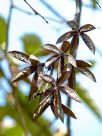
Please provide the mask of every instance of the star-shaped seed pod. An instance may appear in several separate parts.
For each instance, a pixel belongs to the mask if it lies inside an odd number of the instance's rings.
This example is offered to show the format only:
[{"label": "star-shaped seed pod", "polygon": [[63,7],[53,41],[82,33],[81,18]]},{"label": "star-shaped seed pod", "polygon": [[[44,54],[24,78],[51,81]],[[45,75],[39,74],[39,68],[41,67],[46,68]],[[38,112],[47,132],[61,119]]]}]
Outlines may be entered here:
[{"label": "star-shaped seed pod", "polygon": [[21,70],[11,81],[11,83],[13,83],[24,79],[31,75],[33,72],[34,74],[32,80],[31,87],[29,95],[29,99],[30,101],[33,97],[34,99],[34,96],[36,93],[39,87],[41,87],[42,83],[42,79],[40,77],[41,74],[43,74],[43,70],[44,64],[40,62],[38,58],[37,57],[33,55],[29,55],[25,53],[18,51],[9,51],[8,54],[13,57],[19,60],[29,64],[30,66],[27,67]]},{"label": "star-shaped seed pod", "polygon": [[64,112],[62,107],[61,100],[60,91],[64,93],[68,96],[70,96],[70,97],[78,102],[81,102],[80,99],[74,90],[69,87],[65,85],[62,85],[67,78],[68,80],[69,74],[69,72],[67,71],[65,72],[63,72],[61,77],[60,77],[56,82],[54,78],[48,75],[41,75],[41,78],[45,81],[51,85],[51,87],[45,90],[45,93],[44,91],[43,96],[47,96],[46,97],[50,95],[51,99],[51,107],[52,111],[54,114],[57,119],[58,117],[62,120],[60,121],[64,121]]},{"label": "star-shaped seed pod", "polygon": [[[35,111],[33,115],[33,119],[35,120],[36,119],[50,106],[53,113],[56,118],[58,119],[58,116],[60,118],[63,123],[64,121],[64,113],[68,116],[73,118],[76,119],[76,116],[75,115],[70,108],[65,106],[65,105],[61,103],[61,99],[58,98],[60,97],[56,95],[58,94],[54,94],[52,97],[50,94],[46,96],[42,95],[41,98],[42,98],[41,101]],[[55,104],[57,109],[58,108],[57,112],[55,109]],[[58,100],[59,101],[56,101],[56,97]],[[54,104],[53,106],[53,102],[54,100]]]},{"label": "star-shaped seed pod", "polygon": [[[72,36],[72,41],[70,42],[75,43],[73,44],[74,48],[78,48],[76,46],[78,45],[79,41],[79,36],[81,36],[81,38],[82,38],[84,42],[94,55],[95,53],[95,46],[93,42],[87,34],[84,33],[95,29],[96,28],[92,25],[90,24],[86,24],[84,25],[83,26],[79,28],[79,26],[77,25],[73,25],[76,27],[72,28],[74,29],[70,31],[68,32],[67,32],[58,38],[57,43],[56,41],[57,44],[67,40],[71,38]],[[73,23],[76,24],[78,23]]]},{"label": "star-shaped seed pod", "polygon": [[56,82],[54,78],[49,75],[42,75],[40,76],[43,80],[51,85],[51,87],[47,89],[44,93],[44,95],[53,94],[54,92],[61,91],[67,95],[69,96],[76,101],[81,102],[80,99],[74,90],[69,87],[65,85],[61,85],[68,79],[69,75],[69,72],[63,72],[60,78],[59,78]]},{"label": "star-shaped seed pod", "polygon": [[65,85],[62,85],[68,78],[70,74],[70,72],[68,71],[64,71],[62,74],[62,75],[59,79],[55,81],[55,79],[49,75],[40,75],[43,80],[51,85],[51,87],[43,91],[45,92],[39,94],[37,94],[41,96],[42,95],[44,99],[41,101],[38,107],[35,112],[33,118],[34,116],[34,119],[40,115],[41,115],[41,113],[45,111],[48,106],[50,105],[51,108],[54,115],[57,119],[60,118],[63,123],[64,119],[64,113],[67,113],[68,115],[73,117],[76,118],[75,116],[69,108],[62,104],[61,100],[60,91],[61,91],[72,98],[73,99],[79,102],[81,102],[80,99],[75,91],[69,87]]},{"label": "star-shaped seed pod", "polygon": [[[70,47],[69,43],[66,43],[67,41],[62,44],[63,45],[61,49],[61,50],[54,45],[50,44],[45,44],[42,48],[51,52],[52,53],[54,53],[54,55],[48,59],[45,63],[46,68],[47,67],[50,67],[52,65],[56,62],[58,61],[56,60],[60,60],[60,62],[64,64],[64,60],[65,58],[67,62],[71,64],[75,67],[76,67],[76,62],[74,58],[72,58],[74,57],[69,54],[64,53],[68,51],[67,50],[70,48],[69,45]],[[66,48],[63,46],[68,46]]]}]

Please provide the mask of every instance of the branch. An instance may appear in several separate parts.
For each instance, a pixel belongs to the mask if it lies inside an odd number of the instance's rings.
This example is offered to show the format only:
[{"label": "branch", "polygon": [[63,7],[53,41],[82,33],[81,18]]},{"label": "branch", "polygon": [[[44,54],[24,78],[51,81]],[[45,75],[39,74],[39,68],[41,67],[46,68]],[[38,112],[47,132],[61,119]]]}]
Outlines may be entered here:
[{"label": "branch", "polygon": [[23,1],[32,9],[32,10],[35,14],[40,16],[47,24],[49,22],[40,14],[33,8],[32,7],[26,0]]},{"label": "branch", "polygon": [[12,12],[13,6],[13,0],[10,0],[10,6],[8,18],[7,24],[6,35],[6,43],[5,52],[7,52],[9,43],[9,32],[11,19]]},{"label": "branch", "polygon": [[96,4],[97,4],[100,9],[101,7],[101,6],[97,0],[96,0]]},{"label": "branch", "polygon": [[50,5],[45,1],[44,0],[40,0],[41,3],[47,7],[50,11],[54,13],[54,15],[57,15],[55,16],[61,19],[65,22],[67,22],[67,20],[61,15]]},{"label": "branch", "polygon": [[33,13],[26,11],[14,5],[13,4],[13,8],[19,11],[29,15],[35,15]]},{"label": "branch", "polygon": [[[13,4],[13,8],[28,15],[35,15],[33,13],[29,12],[18,7],[14,5]],[[61,21],[47,16],[45,17],[47,20],[51,20],[51,21],[61,24],[66,22],[62,21]]]},{"label": "branch", "polygon": [[[80,20],[81,8],[82,4],[81,0],[75,0],[76,4],[76,12],[74,20],[78,23],[79,26],[80,24]],[[75,72],[76,71],[72,70],[72,74],[70,76],[68,80],[68,84],[70,88],[74,89],[75,88],[76,80]],[[68,115],[67,122],[68,129],[67,132],[68,134],[66,135],[71,136],[71,120],[69,116]],[[70,109],[71,107],[71,99],[72,98],[68,97],[68,101],[67,104]],[[76,55],[73,55],[77,53],[76,52],[72,52],[74,53],[72,54],[70,50],[70,56],[71,54],[75,59],[76,57]]]}]

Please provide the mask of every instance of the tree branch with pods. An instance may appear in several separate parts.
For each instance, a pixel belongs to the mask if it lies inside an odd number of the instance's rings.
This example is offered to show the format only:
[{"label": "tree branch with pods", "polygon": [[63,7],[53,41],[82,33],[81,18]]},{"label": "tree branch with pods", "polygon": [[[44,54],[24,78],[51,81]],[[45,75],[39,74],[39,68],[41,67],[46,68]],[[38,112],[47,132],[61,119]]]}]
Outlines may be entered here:
[{"label": "tree branch with pods", "polygon": [[[45,62],[41,62],[37,57],[31,54],[27,54],[19,51],[9,51],[7,54],[23,62],[28,64],[28,66],[21,70],[11,81],[11,83],[17,82],[26,78],[32,74],[33,74],[29,95],[29,101],[31,101],[37,97],[40,97],[40,101],[38,106],[33,115],[34,120],[38,118],[48,107],[50,107],[56,119],[58,119],[59,118],[63,123],[64,121],[64,113],[68,115],[68,136],[71,136],[70,119],[70,117],[77,119],[75,115],[71,109],[71,99],[73,99],[78,102],[82,102],[81,101],[78,95],[75,90],[75,71],[76,69],[83,74],[95,82],[96,82],[96,80],[94,74],[88,69],[92,66],[90,63],[83,60],[78,60],[76,59],[77,51],[79,44],[79,37],[81,37],[85,44],[94,55],[95,53],[95,46],[93,42],[90,37],[86,34],[87,32],[95,29],[95,27],[91,24],[86,24],[80,27],[80,20],[81,4],[81,0],[76,0],[76,12],[75,17],[72,21],[67,21],[67,24],[73,29],[63,34],[57,39],[55,44],[48,43],[42,46],[42,50],[47,50],[51,55]],[[61,92],[63,92],[68,98],[68,104],[64,105],[61,98]],[[47,22],[45,18],[33,9],[29,3],[25,0],[24,0],[29,7],[33,10],[35,14],[39,15],[41,17]],[[58,48],[56,45],[60,43],[62,48]],[[56,69],[56,76],[56,80],[53,73]],[[46,89],[45,85],[48,84],[47,88]],[[71,39],[71,41],[67,40]],[[48,71],[47,73],[45,72]]]}]

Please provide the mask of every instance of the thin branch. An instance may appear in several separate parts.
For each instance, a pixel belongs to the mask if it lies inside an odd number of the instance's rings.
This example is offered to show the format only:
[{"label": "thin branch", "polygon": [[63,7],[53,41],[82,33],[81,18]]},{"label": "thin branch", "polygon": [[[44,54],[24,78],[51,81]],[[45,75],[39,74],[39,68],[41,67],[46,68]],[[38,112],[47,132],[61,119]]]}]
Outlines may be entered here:
[{"label": "thin branch", "polygon": [[42,4],[46,6],[50,11],[54,13],[54,15],[57,15],[55,16],[62,20],[64,21],[62,22],[67,22],[67,20],[60,14],[50,5],[44,0],[39,0]]},{"label": "thin branch", "polygon": [[[35,15],[33,13],[29,12],[18,7],[14,5],[13,4],[13,8],[28,15]],[[56,23],[57,23],[61,24],[66,22],[62,21],[61,21],[47,16],[45,18],[48,20],[52,21]]]},{"label": "thin branch", "polygon": [[100,7],[98,8],[101,8],[101,6],[97,0],[96,0],[96,4]]},{"label": "thin branch", "polygon": [[[13,4],[13,8],[28,15],[35,15],[33,13],[29,12],[18,7],[14,5]],[[62,21],[49,17],[46,16],[45,18],[52,21],[60,24],[65,23],[65,21]]]},{"label": "thin branch", "polygon": [[33,13],[26,11],[14,5],[13,4],[13,8],[19,11],[29,15],[35,15]]},{"label": "thin branch", "polygon": [[[93,9],[92,5],[87,4],[83,3],[83,5],[84,7]],[[98,5],[99,7],[100,8],[96,7],[95,6],[95,10],[102,11],[102,9],[100,5]]]},{"label": "thin branch", "polygon": [[62,25],[62,23],[67,23],[65,21],[59,20],[49,17],[46,16],[47,19],[56,23],[60,23],[58,24]]},{"label": "thin branch", "polygon": [[32,10],[35,14],[40,16],[47,24],[49,22],[39,13],[29,4],[26,0],[23,1],[32,9]]},{"label": "thin branch", "polygon": [[9,43],[9,32],[11,19],[12,12],[13,6],[13,0],[10,0],[10,6],[8,18],[6,32],[6,43],[5,52],[7,52]]},{"label": "thin branch", "polygon": [[[81,8],[82,4],[81,0],[75,0],[76,6],[76,12],[74,20],[78,23],[79,27],[80,25],[80,20]],[[68,80],[68,84],[70,88],[75,89],[76,78],[74,70],[73,70],[71,75],[70,76]],[[71,120],[69,116],[68,115],[67,122],[67,128],[68,126],[67,135],[70,136],[71,136]],[[67,103],[68,107],[71,108],[71,99],[69,96]],[[76,55],[74,56],[73,54],[77,54],[75,52],[72,54],[73,53],[69,54],[72,55],[76,60]]]}]

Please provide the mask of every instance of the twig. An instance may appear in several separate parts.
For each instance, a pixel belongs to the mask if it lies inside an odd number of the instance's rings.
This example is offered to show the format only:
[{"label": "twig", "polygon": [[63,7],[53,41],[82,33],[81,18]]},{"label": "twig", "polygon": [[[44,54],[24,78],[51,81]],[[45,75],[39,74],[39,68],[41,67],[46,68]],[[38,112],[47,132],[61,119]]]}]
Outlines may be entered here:
[{"label": "twig", "polygon": [[[87,8],[91,8],[92,9],[93,8],[92,5],[87,4],[83,3],[83,6]],[[102,11],[102,9],[100,5],[98,9],[98,7],[95,7],[95,10]]]},{"label": "twig", "polygon": [[43,0],[39,0],[42,4],[46,6],[50,11],[54,13],[54,15],[57,15],[55,16],[62,20],[64,21],[62,22],[67,22],[67,20],[61,15],[50,5],[45,1]]},{"label": "twig", "polygon": [[13,4],[13,8],[19,11],[29,15],[35,15],[33,13],[26,11],[14,5]]},{"label": "twig", "polygon": [[[34,14],[25,10],[18,7],[14,5],[13,4],[13,8],[28,15],[34,15]],[[66,22],[62,21],[49,17],[46,16],[45,18],[48,20],[52,20],[51,21],[61,24]]]},{"label": "twig", "polygon": [[7,52],[9,43],[9,32],[11,19],[12,12],[13,6],[13,0],[10,0],[10,8],[8,18],[6,32],[6,43],[5,52]]},{"label": "twig", "polygon": [[47,24],[49,22],[39,13],[33,8],[32,7],[26,0],[23,1],[32,9],[32,10],[35,14],[40,16]]},{"label": "twig", "polygon": [[97,0],[96,0],[96,4],[100,7],[98,8],[101,8],[101,6]]},{"label": "twig", "polygon": [[65,21],[59,20],[49,17],[46,16],[47,19],[56,23],[60,23],[58,24],[62,25],[62,23],[67,23]]},{"label": "twig", "polygon": [[[79,26],[80,24],[80,19],[81,7],[82,3],[81,0],[75,0],[76,4],[76,12],[74,20],[78,23]],[[68,80],[68,84],[70,88],[75,89],[75,86],[76,78],[74,70],[73,70],[71,75]],[[68,129],[67,133],[69,133],[66,135],[71,136],[71,120],[69,116],[68,115],[67,121],[67,125]],[[71,107],[71,99],[72,98],[68,97],[68,101],[67,104],[70,109]],[[76,60],[76,55],[74,56],[73,54],[77,54],[75,52],[72,54],[73,53],[69,54],[72,55]]]}]

